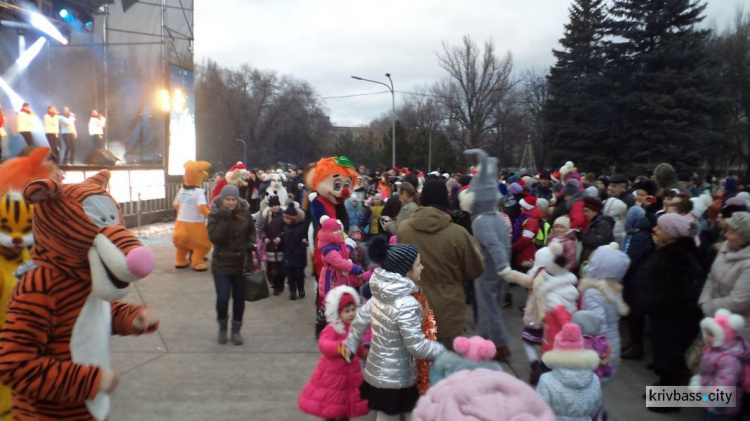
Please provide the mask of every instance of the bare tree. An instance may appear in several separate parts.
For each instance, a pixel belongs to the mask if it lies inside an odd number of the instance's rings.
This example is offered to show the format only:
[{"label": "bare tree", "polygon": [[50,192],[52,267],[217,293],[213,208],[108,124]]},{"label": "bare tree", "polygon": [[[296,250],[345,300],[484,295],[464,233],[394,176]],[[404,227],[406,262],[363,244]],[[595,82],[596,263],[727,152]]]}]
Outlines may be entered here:
[{"label": "bare tree", "polygon": [[532,131],[530,137],[535,154],[537,165],[544,165],[546,157],[543,140],[543,136],[545,128],[542,112],[543,106],[549,97],[546,71],[540,67],[535,69],[528,69],[523,73],[521,86],[522,92],[520,102],[529,120]]},{"label": "bare tree", "polygon": [[485,41],[483,52],[466,34],[461,46],[453,47],[443,42],[443,52],[438,54],[439,65],[448,73],[449,77],[434,86],[433,91],[444,108],[445,117],[458,123],[463,131],[460,141],[463,148],[475,148],[488,145],[492,137],[487,135],[499,127],[495,115],[496,109],[513,87],[510,78],[513,66],[512,54],[508,52],[503,58],[497,58],[492,41]]}]

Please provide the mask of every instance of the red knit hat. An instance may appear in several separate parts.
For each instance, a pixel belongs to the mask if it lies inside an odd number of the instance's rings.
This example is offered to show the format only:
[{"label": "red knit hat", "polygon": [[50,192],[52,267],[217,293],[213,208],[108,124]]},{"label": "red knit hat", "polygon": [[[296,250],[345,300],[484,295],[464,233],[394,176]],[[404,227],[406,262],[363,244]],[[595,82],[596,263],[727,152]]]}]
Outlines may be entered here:
[{"label": "red knit hat", "polygon": [[356,302],[353,296],[347,293],[344,293],[341,298],[339,302],[338,309],[338,313],[341,313],[347,305],[352,304],[356,304]]},{"label": "red knit hat", "polygon": [[601,201],[598,199],[590,196],[586,196],[583,200],[584,208],[587,208],[598,213],[600,213],[602,209],[603,205]]}]

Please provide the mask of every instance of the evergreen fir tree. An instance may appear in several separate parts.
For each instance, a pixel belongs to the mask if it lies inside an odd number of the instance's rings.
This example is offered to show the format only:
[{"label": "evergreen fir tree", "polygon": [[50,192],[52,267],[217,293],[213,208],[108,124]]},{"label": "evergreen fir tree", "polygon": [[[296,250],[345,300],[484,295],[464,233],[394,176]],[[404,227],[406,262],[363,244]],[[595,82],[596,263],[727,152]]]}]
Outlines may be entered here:
[{"label": "evergreen fir tree", "polygon": [[568,160],[574,160],[580,169],[599,170],[607,167],[613,156],[609,105],[607,101],[608,89],[603,74],[606,61],[604,39],[608,25],[608,20],[605,0],[574,0],[569,10],[569,21],[565,26],[565,35],[560,41],[562,49],[552,51],[557,60],[548,77],[550,97],[542,109],[546,125],[544,139],[549,152],[547,165],[554,167]]},{"label": "evergreen fir tree", "polygon": [[703,20],[704,3],[699,0],[615,0],[612,9],[613,20],[611,28],[614,41],[609,46],[607,80],[617,94],[612,101],[616,113],[621,117],[615,125],[616,144],[624,146],[619,163],[632,171],[648,171],[661,162],[669,162],[679,169],[697,168],[703,161],[704,151],[723,134],[726,108],[720,94],[722,86],[711,76],[716,74],[717,64],[711,60],[706,47],[710,31],[697,29],[696,25]]}]

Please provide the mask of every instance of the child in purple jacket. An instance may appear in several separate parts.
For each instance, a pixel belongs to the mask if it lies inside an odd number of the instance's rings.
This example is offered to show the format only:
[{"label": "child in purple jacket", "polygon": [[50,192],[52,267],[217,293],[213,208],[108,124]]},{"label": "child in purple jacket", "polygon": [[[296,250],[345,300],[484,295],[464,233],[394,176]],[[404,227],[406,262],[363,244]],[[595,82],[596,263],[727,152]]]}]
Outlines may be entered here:
[{"label": "child in purple jacket", "polygon": [[691,386],[736,386],[736,406],[725,408],[708,408],[705,420],[736,420],[741,409],[742,397],[742,388],[740,384],[743,380],[744,374],[744,365],[750,363],[750,345],[742,338],[738,336],[738,331],[744,328],[745,324],[744,318],[725,309],[718,309],[713,318],[707,317],[701,321],[700,326],[705,345],[700,362],[700,375],[694,376],[691,380]]}]

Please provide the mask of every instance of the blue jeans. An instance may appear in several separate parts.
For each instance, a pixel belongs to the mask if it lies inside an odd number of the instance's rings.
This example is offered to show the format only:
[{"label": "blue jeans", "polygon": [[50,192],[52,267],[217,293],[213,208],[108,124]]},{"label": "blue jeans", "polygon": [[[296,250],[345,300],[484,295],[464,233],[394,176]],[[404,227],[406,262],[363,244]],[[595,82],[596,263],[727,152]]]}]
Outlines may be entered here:
[{"label": "blue jeans", "polygon": [[214,275],[214,280],[217,296],[216,303],[217,319],[222,320],[228,318],[228,309],[230,294],[233,301],[233,316],[232,320],[241,322],[243,316],[245,304],[244,297],[244,279],[241,273],[236,275]]}]

